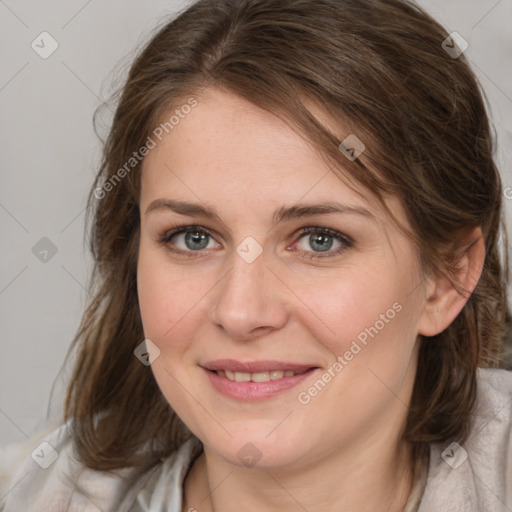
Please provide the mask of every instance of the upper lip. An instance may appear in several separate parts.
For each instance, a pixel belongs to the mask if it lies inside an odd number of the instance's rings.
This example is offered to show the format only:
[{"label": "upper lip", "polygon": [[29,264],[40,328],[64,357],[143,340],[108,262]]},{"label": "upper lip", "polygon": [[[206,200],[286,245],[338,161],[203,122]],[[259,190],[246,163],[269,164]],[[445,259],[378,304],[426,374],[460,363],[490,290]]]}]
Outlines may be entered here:
[{"label": "upper lip", "polygon": [[273,370],[284,371],[293,371],[297,372],[307,370],[311,368],[316,368],[316,366],[309,364],[301,364],[278,361],[267,360],[265,361],[251,361],[243,362],[231,359],[219,359],[199,365],[208,370],[215,371],[227,371],[236,372],[255,373]]}]

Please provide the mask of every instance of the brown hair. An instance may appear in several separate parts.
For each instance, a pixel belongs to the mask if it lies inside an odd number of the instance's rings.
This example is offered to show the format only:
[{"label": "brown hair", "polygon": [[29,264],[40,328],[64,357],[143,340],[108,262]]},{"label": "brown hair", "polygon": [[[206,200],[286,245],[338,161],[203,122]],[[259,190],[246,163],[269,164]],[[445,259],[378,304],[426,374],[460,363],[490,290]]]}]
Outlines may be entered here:
[{"label": "brown hair", "polygon": [[[139,226],[140,162],[120,177],[119,170],[143,145],[167,112],[212,86],[237,94],[292,123],[333,166],[383,200],[386,195],[397,195],[404,207],[425,269],[439,271],[452,278],[459,256],[465,249],[456,236],[461,230],[481,226],[486,248],[484,270],[477,287],[454,322],[439,335],[421,340],[416,380],[404,435],[419,454],[431,443],[455,439],[462,443],[467,436],[476,393],[476,368],[499,365],[506,323],[510,321],[506,293],[508,262],[499,254],[499,234],[506,236],[501,221],[501,181],[493,160],[493,141],[480,88],[463,55],[454,59],[441,47],[448,33],[419,7],[405,0],[200,0],[159,30],[134,61],[119,99],[93,190],[101,190],[107,196],[98,201],[92,191],[89,202],[93,217],[91,247],[95,261],[91,292],[93,296],[73,345],[77,357],[65,404],[65,418],[74,420],[74,447],[85,466],[105,470],[129,466],[148,468],[177,449],[190,434],[161,394],[150,368],[142,364],[132,353],[144,338],[137,298],[136,274]],[[309,106],[315,105],[364,142],[367,150],[352,162],[339,151],[340,139],[313,115]]]}]

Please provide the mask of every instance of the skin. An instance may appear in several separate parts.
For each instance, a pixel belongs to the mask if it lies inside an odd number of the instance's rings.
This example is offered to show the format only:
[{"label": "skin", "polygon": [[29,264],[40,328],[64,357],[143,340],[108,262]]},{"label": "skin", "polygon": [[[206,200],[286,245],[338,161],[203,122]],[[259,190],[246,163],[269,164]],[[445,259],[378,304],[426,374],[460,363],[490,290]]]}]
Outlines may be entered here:
[{"label": "skin", "polygon": [[[346,186],[302,137],[279,118],[234,95],[211,88],[199,97],[196,108],[144,159],[140,200],[141,228],[138,270],[138,292],[145,335],[161,350],[152,367],[156,381],[171,406],[205,446],[185,480],[183,510],[216,511],[307,510],[338,511],[403,510],[412,483],[410,449],[400,438],[414,382],[419,334],[431,335],[446,329],[468,299],[457,294],[447,280],[421,273],[416,246],[397,228],[371,194],[360,195]],[[200,364],[225,357],[241,361],[274,360],[305,364],[319,368],[294,388],[259,401],[242,401],[224,396],[214,389]],[[402,309],[305,405],[296,396],[311,387],[350,347],[353,340],[397,303]],[[274,212],[281,207],[334,201],[366,210],[369,214],[323,213],[271,223]],[[470,234],[476,242],[461,265],[460,280],[470,291],[477,283],[483,259],[483,243],[478,230]],[[191,250],[181,234],[163,243],[161,237],[175,226],[200,226],[212,235],[205,249]],[[336,230],[353,240],[352,246],[333,240],[333,248],[323,253],[300,229],[317,226]],[[158,199],[192,202],[216,210],[218,218],[180,214],[166,207],[147,209]],[[262,247],[262,254],[249,264],[235,250],[249,235]],[[236,453],[250,441],[262,456],[253,467],[245,467]],[[397,198],[389,198],[389,205],[406,226],[406,217]],[[180,249],[193,257],[171,252],[169,248]]]}]

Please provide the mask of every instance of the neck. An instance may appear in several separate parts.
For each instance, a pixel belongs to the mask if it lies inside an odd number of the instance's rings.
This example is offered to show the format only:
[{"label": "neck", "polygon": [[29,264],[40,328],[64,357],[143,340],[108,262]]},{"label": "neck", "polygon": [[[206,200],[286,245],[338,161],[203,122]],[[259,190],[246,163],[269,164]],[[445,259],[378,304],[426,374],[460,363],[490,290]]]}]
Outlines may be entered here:
[{"label": "neck", "polygon": [[367,445],[365,450],[358,447],[337,452],[303,466],[290,469],[250,469],[232,465],[207,450],[194,463],[185,482],[183,511],[196,510],[202,512],[236,512],[243,510],[248,512],[294,510],[305,510],[309,512],[352,511],[362,512],[379,510],[385,512],[401,512],[405,507],[413,482],[414,475],[410,448],[403,442],[398,441],[389,445],[392,449],[382,451],[383,446]]}]

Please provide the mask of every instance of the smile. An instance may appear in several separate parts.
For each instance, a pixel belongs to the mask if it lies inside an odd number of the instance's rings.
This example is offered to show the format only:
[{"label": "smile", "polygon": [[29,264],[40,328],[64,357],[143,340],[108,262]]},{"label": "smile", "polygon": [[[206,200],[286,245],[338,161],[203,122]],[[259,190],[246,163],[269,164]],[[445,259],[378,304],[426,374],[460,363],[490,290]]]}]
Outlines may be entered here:
[{"label": "smile", "polygon": [[282,371],[284,370],[271,370],[267,371],[250,373],[244,372],[236,372],[219,370],[215,372],[221,377],[225,377],[231,381],[242,382],[265,382],[282,379],[284,377],[291,377],[305,373],[308,370],[297,371],[297,372],[290,370]]},{"label": "smile", "polygon": [[227,397],[240,401],[252,401],[272,398],[296,386],[318,369],[318,366],[313,366],[306,364],[300,364],[275,361],[262,361],[242,362],[235,360],[226,359],[213,361],[200,365],[206,374],[214,390]]}]

